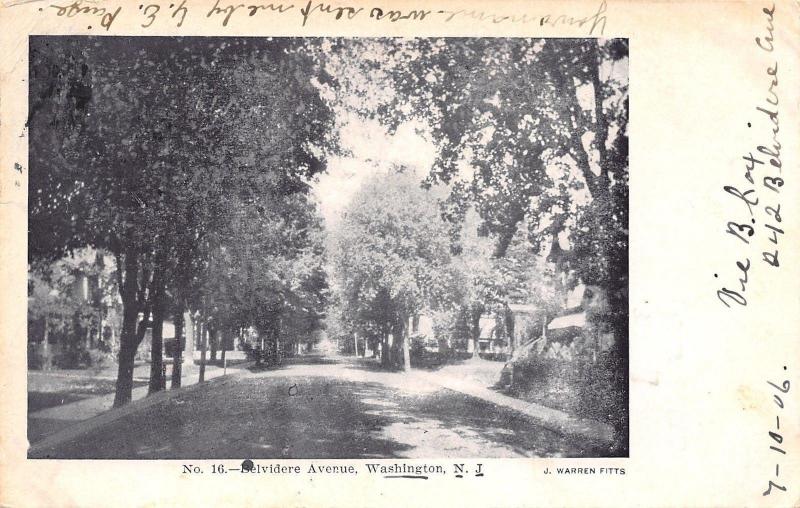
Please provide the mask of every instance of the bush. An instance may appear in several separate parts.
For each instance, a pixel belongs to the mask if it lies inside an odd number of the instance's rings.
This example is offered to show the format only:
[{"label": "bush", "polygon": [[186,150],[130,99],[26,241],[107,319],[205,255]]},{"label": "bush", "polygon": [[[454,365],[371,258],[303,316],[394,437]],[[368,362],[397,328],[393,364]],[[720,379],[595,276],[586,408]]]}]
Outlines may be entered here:
[{"label": "bush", "polygon": [[610,424],[616,428],[624,424],[627,418],[627,404],[621,387],[624,375],[621,364],[608,355],[602,355],[596,363],[585,357],[566,360],[557,356],[531,355],[514,364],[514,391],[524,399],[536,402],[580,416],[599,420]]},{"label": "bush", "polygon": [[509,355],[507,353],[495,352],[493,353],[479,353],[480,358],[491,361],[502,361],[504,362],[508,360]]},{"label": "bush", "polygon": [[111,352],[98,349],[92,349],[88,351],[88,367],[98,369],[104,368],[115,362],[115,355]]},{"label": "bush", "polygon": [[[115,355],[109,352],[97,349],[87,349],[82,345],[67,345],[59,344],[50,346],[53,347],[53,366],[57,368],[66,369],[84,369],[88,368],[101,369],[106,367],[115,361]],[[39,365],[41,365],[41,359],[39,359]]]},{"label": "bush", "polygon": [[53,363],[57,368],[68,369],[87,368],[90,363],[90,359],[88,351],[82,347],[74,344],[64,344],[62,343],[54,350]]}]

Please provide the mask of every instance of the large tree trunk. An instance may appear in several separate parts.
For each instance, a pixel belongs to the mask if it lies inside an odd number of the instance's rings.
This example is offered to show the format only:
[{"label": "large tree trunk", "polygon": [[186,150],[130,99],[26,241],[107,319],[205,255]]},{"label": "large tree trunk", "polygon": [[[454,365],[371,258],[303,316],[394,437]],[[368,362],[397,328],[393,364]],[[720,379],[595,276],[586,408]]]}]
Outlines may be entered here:
[{"label": "large tree trunk", "polygon": [[[133,374],[133,366],[135,357],[136,349],[129,341],[125,341],[120,344],[118,359],[119,363],[115,397],[113,407],[120,407],[130,402],[132,398]],[[124,327],[123,329],[123,337],[125,336]]]},{"label": "large tree trunk", "polygon": [[[145,310],[143,319],[139,322],[137,328],[135,323],[139,313],[134,314],[133,319],[133,329],[130,333],[126,333],[126,323],[124,318],[123,323],[123,329],[120,343],[118,372],[115,396],[114,407],[119,407],[126,404],[131,401],[132,396],[133,376],[133,371],[136,352],[145,335],[147,329],[149,325],[150,315],[150,310],[148,305]],[[126,335],[133,338],[125,341]]]},{"label": "large tree trunk", "polygon": [[210,360],[213,364],[217,358],[217,352],[219,344],[219,335],[220,331],[216,329],[211,329],[209,335],[209,340],[211,349],[210,350]]},{"label": "large tree trunk", "polygon": [[123,308],[123,319],[118,358],[118,371],[115,394],[114,407],[119,407],[131,401],[132,395],[134,357],[138,346],[137,337],[137,322],[139,310],[139,303],[137,299],[137,280],[139,273],[139,268],[135,252],[131,250],[127,252],[125,257],[124,278],[119,289],[121,295]]},{"label": "large tree trunk", "polygon": [[382,333],[381,354],[381,364],[383,368],[389,368],[391,364],[391,356],[388,337],[388,330],[384,330]]},{"label": "large tree trunk", "polygon": [[184,332],[184,319],[183,306],[178,304],[178,309],[175,313],[174,317],[175,323],[175,348],[173,354],[173,365],[171,381],[171,388],[173,389],[181,387],[182,366],[183,358],[183,350],[187,341]]},{"label": "large tree trunk", "polygon": [[624,262],[616,260],[612,260],[611,279],[609,298],[612,311],[611,316],[611,325],[615,338],[614,346],[610,352],[612,360],[608,366],[615,371],[615,377],[616,387],[620,394],[620,413],[614,423],[617,444],[619,449],[615,451],[623,455],[627,454],[629,447],[629,358],[628,287],[627,258]]},{"label": "large tree trunk", "polygon": [[190,311],[184,311],[183,317],[185,341],[184,350],[184,361],[194,364],[194,355],[199,328],[194,317]]},{"label": "large tree trunk", "polygon": [[392,325],[390,335],[392,344],[390,348],[391,352],[391,368],[403,367],[403,335],[402,330],[396,323]]},{"label": "large tree trunk", "polygon": [[163,281],[160,274],[157,274],[154,283],[152,305],[153,313],[151,343],[151,364],[148,394],[149,395],[161,390],[164,385],[163,366],[164,368],[163,355],[163,325],[165,309]]}]

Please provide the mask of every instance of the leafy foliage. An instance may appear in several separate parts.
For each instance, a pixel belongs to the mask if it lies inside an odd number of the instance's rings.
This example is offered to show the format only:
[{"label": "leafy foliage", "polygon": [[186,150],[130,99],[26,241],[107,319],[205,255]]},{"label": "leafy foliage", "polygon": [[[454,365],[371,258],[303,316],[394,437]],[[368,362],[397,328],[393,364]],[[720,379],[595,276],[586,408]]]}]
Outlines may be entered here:
[{"label": "leafy foliage", "polygon": [[451,269],[447,226],[440,216],[433,196],[421,187],[411,174],[399,173],[375,176],[361,188],[347,210],[342,222],[335,234],[334,264],[344,312],[349,321],[375,334],[384,334],[394,327],[404,327],[410,317],[422,309],[448,307],[452,299],[454,277]]},{"label": "leafy foliage", "polygon": [[[332,117],[311,79],[322,74],[287,39],[137,38],[134,44],[129,38],[36,37],[31,40],[31,159],[29,239],[31,261],[58,258],[71,249],[87,245],[109,249],[116,257],[124,310],[117,403],[124,403],[130,396],[132,359],[152,312],[154,349],[160,351],[157,334],[171,298],[178,313],[187,305],[206,317],[238,321],[252,303],[217,267],[237,267],[226,248],[244,243],[267,251],[267,259],[278,259],[275,272],[288,273],[283,262],[307,258],[297,253],[314,250],[307,245],[290,244],[290,253],[274,248],[292,234],[302,237],[310,213],[301,206],[288,206],[285,217],[262,213],[263,204],[278,200],[302,202],[309,189],[307,179],[324,168],[324,147],[335,147],[335,137],[328,135]],[[319,289],[304,291],[302,286],[315,277],[297,266],[295,275],[280,287],[294,289],[292,308],[305,312],[304,298],[318,298]],[[231,239],[242,214],[251,217],[262,216],[259,226],[275,218],[266,231]],[[262,285],[259,290],[266,293],[276,286]],[[161,375],[154,359],[153,375]],[[274,233],[284,226],[294,231]],[[310,306],[319,313],[319,301]],[[137,326],[140,312],[146,318]]]},{"label": "leafy foliage", "polygon": [[[373,114],[392,128],[416,117],[426,121],[439,153],[427,183],[448,185],[450,193],[445,209],[452,220],[459,223],[473,205],[483,220],[483,228],[496,237],[494,256],[503,257],[520,224],[526,219],[531,247],[537,251],[548,244],[550,238],[566,232],[575,247],[570,266],[585,280],[606,285],[620,285],[620,276],[627,272],[627,122],[628,118],[627,45],[626,40],[540,39],[428,39],[401,40],[369,39],[356,42],[340,40],[330,43],[334,55],[326,64],[338,83],[341,103],[363,114]],[[366,93],[370,82],[377,87],[391,87],[391,92],[378,95]],[[352,73],[353,65],[359,66],[361,74]]]}]

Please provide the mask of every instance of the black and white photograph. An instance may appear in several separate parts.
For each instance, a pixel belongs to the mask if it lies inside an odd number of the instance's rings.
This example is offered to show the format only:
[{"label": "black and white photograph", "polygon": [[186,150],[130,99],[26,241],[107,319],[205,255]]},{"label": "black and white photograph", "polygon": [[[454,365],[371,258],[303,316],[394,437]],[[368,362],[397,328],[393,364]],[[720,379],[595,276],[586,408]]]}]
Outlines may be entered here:
[{"label": "black and white photograph", "polygon": [[29,36],[28,102],[27,423],[29,459],[391,459],[629,457],[629,287],[628,38],[44,36]]}]

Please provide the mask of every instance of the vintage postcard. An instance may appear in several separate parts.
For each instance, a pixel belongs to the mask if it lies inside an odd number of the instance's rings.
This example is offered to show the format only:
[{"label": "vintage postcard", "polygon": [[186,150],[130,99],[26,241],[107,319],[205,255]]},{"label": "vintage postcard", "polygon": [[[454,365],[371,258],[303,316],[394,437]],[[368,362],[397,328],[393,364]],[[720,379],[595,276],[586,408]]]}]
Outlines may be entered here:
[{"label": "vintage postcard", "polygon": [[0,241],[2,300],[0,315],[0,505],[5,506],[654,506],[788,507],[800,504],[800,297],[800,186],[800,6],[792,1],[434,1],[230,2],[226,0],[3,1],[0,10]]}]

